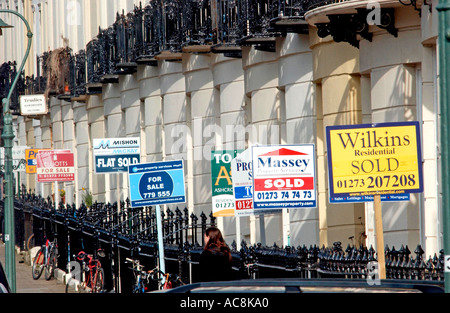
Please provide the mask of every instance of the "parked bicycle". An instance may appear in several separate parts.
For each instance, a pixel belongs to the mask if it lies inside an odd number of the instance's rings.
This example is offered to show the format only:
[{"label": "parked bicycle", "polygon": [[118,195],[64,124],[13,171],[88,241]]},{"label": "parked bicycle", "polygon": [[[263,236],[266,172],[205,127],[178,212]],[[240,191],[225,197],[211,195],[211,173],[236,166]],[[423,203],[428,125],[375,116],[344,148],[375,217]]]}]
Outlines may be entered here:
[{"label": "parked bicycle", "polygon": [[179,276],[175,274],[161,272],[158,266],[152,270],[148,272],[148,275],[149,279],[157,283],[158,287],[159,290],[163,290],[170,289],[180,286],[185,285],[185,284]]},{"label": "parked bicycle", "polygon": [[45,268],[45,279],[50,280],[53,276],[56,268],[58,255],[58,249],[56,237],[53,241],[46,239],[44,245],[40,248],[35,257],[33,261],[32,268],[32,277],[36,280],[40,278]]},{"label": "parked bicycle", "polygon": [[[77,255],[73,255],[76,263],[70,261],[69,266],[75,268],[69,268],[71,276],[66,285],[66,293],[84,293],[82,292],[91,293],[99,293],[104,291],[105,287],[104,274],[104,270],[101,266],[100,260],[92,255],[88,254],[81,250]],[[105,257],[105,252],[101,249],[97,249],[97,257]],[[81,268],[79,265],[81,262]],[[76,264],[78,266],[72,266]]]},{"label": "parked bicycle", "polygon": [[140,264],[140,260],[133,260],[129,258],[126,258],[126,263],[131,263],[132,267],[130,268],[133,272],[135,279],[135,283],[133,287],[133,293],[145,293],[148,289],[149,280],[150,280],[152,273],[151,271],[144,271],[144,266]]},{"label": "parked bicycle", "polygon": [[165,289],[170,289],[185,285],[185,284],[181,278],[181,277],[175,274],[166,274],[166,279],[164,284],[165,286],[164,290]]}]

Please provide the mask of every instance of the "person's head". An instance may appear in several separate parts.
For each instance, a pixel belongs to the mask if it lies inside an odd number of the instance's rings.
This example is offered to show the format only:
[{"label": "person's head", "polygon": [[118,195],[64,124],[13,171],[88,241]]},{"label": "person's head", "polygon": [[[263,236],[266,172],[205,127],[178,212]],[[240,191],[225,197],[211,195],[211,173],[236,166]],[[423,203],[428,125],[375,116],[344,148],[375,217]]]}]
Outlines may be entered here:
[{"label": "person's head", "polygon": [[223,237],[221,231],[216,227],[212,226],[208,228],[207,228],[204,235],[205,246],[205,250],[212,246],[220,247],[226,245]]},{"label": "person's head", "polygon": [[208,228],[207,228],[204,235],[204,239],[205,243],[204,250],[208,250],[219,251],[222,253],[225,253],[229,258],[231,262],[231,254],[230,250],[223,237],[221,231],[216,227],[212,226]]}]

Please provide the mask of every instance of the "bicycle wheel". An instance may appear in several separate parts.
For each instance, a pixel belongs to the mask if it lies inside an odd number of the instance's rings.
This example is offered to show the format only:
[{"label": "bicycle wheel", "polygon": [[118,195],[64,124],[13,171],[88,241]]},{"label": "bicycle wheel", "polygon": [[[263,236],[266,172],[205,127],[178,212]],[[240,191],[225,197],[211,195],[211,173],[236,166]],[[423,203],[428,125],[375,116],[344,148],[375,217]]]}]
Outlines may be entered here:
[{"label": "bicycle wheel", "polygon": [[32,269],[32,276],[35,280],[39,279],[42,274],[44,267],[44,250],[45,249],[41,248],[36,255],[33,262]]},{"label": "bicycle wheel", "polygon": [[95,279],[92,290],[93,293],[99,293],[103,291],[104,289],[104,272],[103,268],[97,268],[97,271]]},{"label": "bicycle wheel", "polygon": [[57,248],[55,247],[53,247],[50,252],[48,262],[45,266],[45,278],[46,280],[50,280],[53,277],[55,269],[56,269]]},{"label": "bicycle wheel", "polygon": [[35,241],[34,234],[31,234],[27,240],[26,247],[27,251],[28,251],[34,247],[35,245]]}]

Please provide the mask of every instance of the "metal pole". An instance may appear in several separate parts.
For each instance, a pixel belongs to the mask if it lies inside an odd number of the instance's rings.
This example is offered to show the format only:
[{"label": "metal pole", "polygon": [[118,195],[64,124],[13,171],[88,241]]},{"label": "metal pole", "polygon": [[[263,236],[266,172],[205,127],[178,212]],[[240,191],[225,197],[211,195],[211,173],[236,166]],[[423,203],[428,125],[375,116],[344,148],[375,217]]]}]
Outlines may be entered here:
[{"label": "metal pole", "polygon": [[441,147],[442,163],[441,167],[442,183],[442,201],[443,219],[442,223],[443,227],[443,238],[445,261],[444,271],[445,289],[446,293],[450,293],[450,176],[450,146],[449,142],[450,138],[450,116],[449,112],[450,98],[450,63],[448,57],[450,50],[450,0],[440,0],[439,4],[436,8],[439,13],[439,62],[440,90],[440,100],[441,120],[440,124],[441,134]]},{"label": "metal pole", "polygon": [[13,185],[12,150],[14,135],[12,123],[12,117],[10,109],[10,100],[15,87],[23,70],[31,48],[32,39],[33,35],[29,24],[22,15],[12,10],[0,10],[0,13],[10,13],[15,15],[22,19],[27,28],[28,46],[23,60],[9,91],[8,97],[2,100],[4,120],[4,127],[2,137],[4,139],[5,155],[5,180],[6,184],[5,195],[5,250],[5,261],[6,273],[12,293],[16,293],[16,277],[15,254],[14,202]]},{"label": "metal pole", "polygon": [[[165,274],[166,273],[165,268],[165,262],[164,247],[163,236],[162,223],[161,210],[160,205],[156,205],[156,210],[157,226],[158,238],[159,258],[159,268],[161,272]],[[162,284],[163,282],[164,284],[165,278],[163,276]]]}]

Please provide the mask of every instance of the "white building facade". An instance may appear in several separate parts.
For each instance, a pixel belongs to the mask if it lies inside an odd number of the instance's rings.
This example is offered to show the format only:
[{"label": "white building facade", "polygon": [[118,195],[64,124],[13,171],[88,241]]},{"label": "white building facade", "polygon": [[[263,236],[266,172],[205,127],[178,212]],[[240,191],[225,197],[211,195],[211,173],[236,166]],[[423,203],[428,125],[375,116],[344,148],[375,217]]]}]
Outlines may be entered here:
[{"label": "white building facade", "polygon": [[[325,126],[369,123],[419,121],[421,126],[425,191],[421,194],[412,194],[409,202],[383,203],[383,220],[385,244],[391,246],[407,245],[413,249],[420,243],[428,255],[438,254],[442,244],[442,235],[439,181],[440,177],[437,36],[437,0],[416,8],[394,1],[377,1],[381,8],[392,10],[395,20],[389,27],[369,25],[370,41],[360,33],[353,34],[356,41],[337,40],[339,34],[333,32],[339,28],[329,16],[339,15],[353,18],[359,9],[371,9],[370,1],[340,1],[327,5],[314,5],[313,1],[306,1],[310,5],[304,16],[302,31],[287,31],[278,36],[271,36],[269,45],[248,44],[234,45],[235,55],[214,51],[209,44],[186,45],[179,51],[163,51],[147,62],[138,63],[133,72],[123,72],[112,79],[88,85],[86,94],[66,97],[56,94],[48,94],[49,114],[35,118],[19,116],[15,119],[16,144],[37,148],[70,149],[75,153],[76,181],[59,185],[66,190],[66,201],[80,204],[83,188],[91,190],[96,201],[111,202],[129,197],[128,177],[124,174],[99,175],[94,173],[92,142],[97,138],[141,137],[141,162],[184,159],[188,210],[197,215],[211,212],[211,150],[234,149],[244,150],[254,144],[315,144],[316,150],[318,207],[313,209],[292,209],[276,214],[240,218],[240,235],[246,242],[285,245],[330,245],[334,242],[375,245],[372,203],[330,204],[328,197],[328,176]],[[60,48],[70,48],[73,55],[84,49],[98,34],[116,22],[117,13],[132,12],[153,2],[110,0],[7,0],[0,2],[0,9],[14,9],[24,14],[33,26],[34,39],[33,50],[25,71],[26,76],[37,75],[37,57]],[[17,28],[5,31],[0,39],[0,63],[20,60],[24,52],[24,42],[14,40],[24,32],[18,20],[0,15],[7,22]],[[218,220],[228,242],[236,239],[236,217],[223,217]],[[54,192],[52,185],[38,185],[33,174],[21,178],[27,188],[47,196]],[[334,30],[327,36],[319,36],[322,28]]]}]

